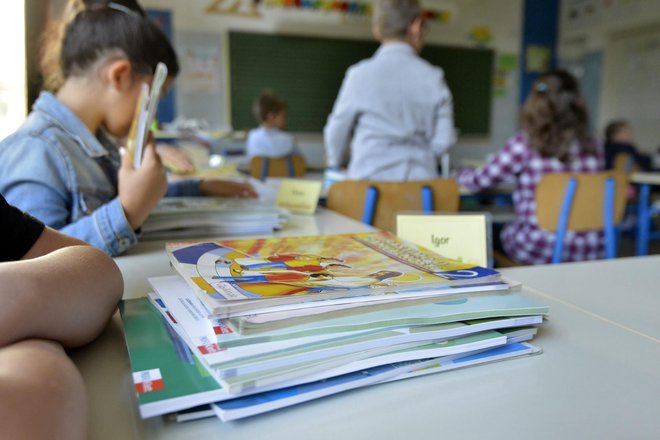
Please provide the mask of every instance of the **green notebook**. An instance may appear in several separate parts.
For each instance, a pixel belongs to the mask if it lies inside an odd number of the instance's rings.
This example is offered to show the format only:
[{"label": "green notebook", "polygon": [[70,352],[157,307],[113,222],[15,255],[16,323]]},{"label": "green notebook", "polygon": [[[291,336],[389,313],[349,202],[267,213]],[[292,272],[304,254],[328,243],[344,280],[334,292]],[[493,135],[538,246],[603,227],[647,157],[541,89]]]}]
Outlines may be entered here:
[{"label": "green notebook", "polygon": [[194,406],[226,399],[227,394],[190,351],[187,346],[163,319],[157,310],[153,308],[147,298],[133,299],[120,302],[120,311],[123,321],[125,337],[129,353],[132,372],[140,413],[143,418],[151,417],[189,408]]}]

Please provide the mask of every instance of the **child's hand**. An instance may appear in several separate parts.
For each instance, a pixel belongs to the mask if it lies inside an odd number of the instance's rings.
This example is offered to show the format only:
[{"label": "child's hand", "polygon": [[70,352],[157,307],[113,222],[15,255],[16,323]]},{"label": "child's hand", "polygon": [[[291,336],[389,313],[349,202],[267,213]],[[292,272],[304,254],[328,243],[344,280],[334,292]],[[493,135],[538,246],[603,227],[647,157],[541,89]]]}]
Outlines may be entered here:
[{"label": "child's hand", "polygon": [[193,172],[195,168],[191,158],[185,151],[175,147],[163,144],[158,144],[156,147],[158,153],[166,167],[171,169],[175,173],[181,174]]},{"label": "child's hand", "polygon": [[140,168],[134,169],[130,155],[124,151],[118,180],[119,198],[128,221],[132,228],[136,230],[141,226],[155,206],[167,191],[167,180],[164,168],[153,144],[149,142],[145,148]]},{"label": "child's hand", "polygon": [[254,198],[258,197],[258,195],[251,185],[246,183],[232,181],[218,180],[202,180],[200,183],[200,193],[205,196],[228,197]]}]

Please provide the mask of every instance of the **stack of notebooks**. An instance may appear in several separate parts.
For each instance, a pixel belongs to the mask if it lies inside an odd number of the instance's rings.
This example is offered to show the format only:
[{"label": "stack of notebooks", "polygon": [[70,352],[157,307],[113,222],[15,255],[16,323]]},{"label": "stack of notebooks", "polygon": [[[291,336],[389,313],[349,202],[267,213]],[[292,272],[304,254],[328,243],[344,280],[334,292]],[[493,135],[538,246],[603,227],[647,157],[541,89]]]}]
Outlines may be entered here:
[{"label": "stack of notebooks", "polygon": [[450,260],[384,232],[337,235],[167,244],[167,253],[177,275],[149,279],[153,292],[147,298],[125,301],[120,305],[141,417],[171,414],[179,421],[214,415],[225,421],[247,417],[351,389],[538,353],[539,349],[525,342],[533,338],[549,308],[525,296],[493,270]]},{"label": "stack of notebooks", "polygon": [[162,199],[142,226],[143,239],[162,239],[227,235],[251,235],[268,234],[281,227],[287,221],[288,215],[286,211],[253,199],[220,198],[208,197],[167,197]]}]

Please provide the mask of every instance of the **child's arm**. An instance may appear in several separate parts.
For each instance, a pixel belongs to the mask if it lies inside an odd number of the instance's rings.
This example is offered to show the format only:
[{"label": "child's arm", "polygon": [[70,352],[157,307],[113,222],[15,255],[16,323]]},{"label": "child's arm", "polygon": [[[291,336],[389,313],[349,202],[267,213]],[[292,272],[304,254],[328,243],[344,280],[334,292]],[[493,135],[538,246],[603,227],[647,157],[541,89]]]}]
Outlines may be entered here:
[{"label": "child's arm", "polygon": [[118,189],[120,201],[127,219],[132,228],[136,230],[140,227],[157,204],[167,191],[167,180],[163,166],[153,144],[149,143],[145,147],[142,163],[138,169],[134,169],[130,155],[124,154],[118,176]]},{"label": "child's arm", "polygon": [[[112,256],[121,254],[137,242],[135,228],[129,223],[116,188],[110,182],[104,183],[91,178],[83,179],[71,164],[72,158],[65,159],[65,154],[58,146],[38,136],[26,137],[14,142],[4,142],[0,151],[0,191],[9,203],[32,215],[51,227],[99,248]],[[145,174],[131,169],[130,174]],[[156,179],[160,178],[157,166],[155,172]]]},{"label": "child's arm", "polygon": [[123,291],[123,280],[118,268],[110,257],[94,247],[83,245],[77,240],[46,228],[39,238],[21,261],[0,263],[0,319],[0,347],[25,339],[46,339],[58,341],[66,347],[74,347],[90,342],[98,335],[114,312]]},{"label": "child's arm", "polygon": [[226,180],[221,180],[211,179],[209,180],[202,180],[199,185],[200,193],[204,196],[227,197],[254,198],[259,196],[252,186],[248,183]]},{"label": "child's arm", "polygon": [[494,155],[487,164],[478,169],[464,169],[459,171],[455,177],[459,185],[474,191],[493,187],[508,177],[513,176],[521,172],[526,163],[528,163],[530,151],[522,134],[518,133],[508,140],[504,148]]},{"label": "child's arm", "polygon": [[186,152],[179,148],[165,144],[158,144],[156,147],[158,153],[166,167],[176,174],[182,174],[194,172],[195,167],[191,158]]}]

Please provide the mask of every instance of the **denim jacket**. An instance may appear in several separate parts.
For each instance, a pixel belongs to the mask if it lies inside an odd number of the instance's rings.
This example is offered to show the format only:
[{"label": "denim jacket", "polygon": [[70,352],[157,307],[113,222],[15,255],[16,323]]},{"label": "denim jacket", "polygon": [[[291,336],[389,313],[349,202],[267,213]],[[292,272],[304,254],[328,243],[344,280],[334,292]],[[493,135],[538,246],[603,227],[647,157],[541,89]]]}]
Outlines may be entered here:
[{"label": "denim jacket", "polygon": [[[117,148],[101,129],[95,137],[79,118],[51,93],[43,92],[35,103],[33,110],[18,130],[0,143],[0,191],[9,203],[31,214],[49,226],[71,236],[84,240],[113,256],[119,255],[137,242],[137,235],[128,222],[118,197],[118,184],[117,180],[120,158]],[[199,181],[185,181],[171,184],[167,196],[199,195]]]}]

